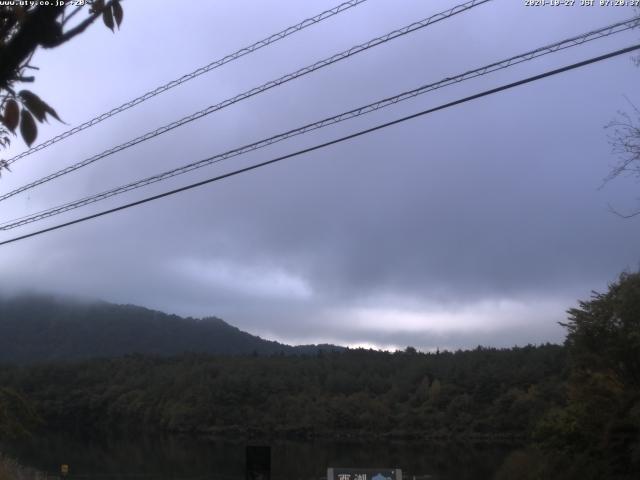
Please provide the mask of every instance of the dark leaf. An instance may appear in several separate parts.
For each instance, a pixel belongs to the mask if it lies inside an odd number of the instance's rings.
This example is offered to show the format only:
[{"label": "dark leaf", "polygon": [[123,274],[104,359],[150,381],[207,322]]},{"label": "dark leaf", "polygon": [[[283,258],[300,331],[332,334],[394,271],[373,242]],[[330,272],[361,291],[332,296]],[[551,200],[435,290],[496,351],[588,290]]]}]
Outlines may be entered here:
[{"label": "dark leaf", "polygon": [[22,136],[27,145],[31,146],[35,140],[37,136],[37,126],[33,117],[28,111],[23,110],[21,115],[20,130]]},{"label": "dark leaf", "polygon": [[119,1],[118,0],[114,0],[112,4],[113,15],[115,19],[116,24],[119,28],[121,24],[123,17],[123,10],[121,5]]},{"label": "dark leaf", "polygon": [[18,124],[19,120],[19,107],[16,101],[12,99],[10,99],[5,103],[5,107],[3,119],[3,123],[10,131],[14,132]]},{"label": "dark leaf", "polygon": [[54,109],[34,93],[23,89],[19,94],[24,103],[40,122],[44,120],[47,113],[54,117],[59,121],[62,122],[57,113]]},{"label": "dark leaf", "polygon": [[15,16],[18,23],[23,23],[26,17],[26,13],[23,7],[21,6],[18,6],[14,7],[13,13]]},{"label": "dark leaf", "polygon": [[46,114],[45,103],[35,94],[31,92],[26,90],[19,91],[19,95],[23,103],[36,118],[40,122],[44,121]]},{"label": "dark leaf", "polygon": [[45,107],[45,111],[52,116],[57,120],[63,123],[66,123],[62,121],[55,110],[50,106],[44,102],[43,102]]},{"label": "dark leaf", "polygon": [[104,9],[102,13],[102,15],[103,21],[106,26],[113,31],[114,31],[114,22],[113,13],[111,9]]},{"label": "dark leaf", "polygon": [[104,0],[95,0],[92,5],[89,11],[92,14],[101,12],[104,8]]}]

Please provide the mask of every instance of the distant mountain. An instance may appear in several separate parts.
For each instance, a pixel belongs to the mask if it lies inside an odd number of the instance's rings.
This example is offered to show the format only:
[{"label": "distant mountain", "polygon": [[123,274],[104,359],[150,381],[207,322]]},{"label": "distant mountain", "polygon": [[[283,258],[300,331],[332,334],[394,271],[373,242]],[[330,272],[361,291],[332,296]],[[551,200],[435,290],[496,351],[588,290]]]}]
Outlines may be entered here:
[{"label": "distant mountain", "polygon": [[0,363],[27,363],[74,360],[98,357],[113,357],[136,353],[169,356],[188,352],[229,355],[258,354],[262,355],[279,354],[315,354],[319,349],[334,350],[342,348],[331,345],[316,345],[292,346],[263,339],[240,330],[215,317],[196,319],[171,315],[137,306],[73,300],[43,295],[23,295],[9,298],[0,298]]}]

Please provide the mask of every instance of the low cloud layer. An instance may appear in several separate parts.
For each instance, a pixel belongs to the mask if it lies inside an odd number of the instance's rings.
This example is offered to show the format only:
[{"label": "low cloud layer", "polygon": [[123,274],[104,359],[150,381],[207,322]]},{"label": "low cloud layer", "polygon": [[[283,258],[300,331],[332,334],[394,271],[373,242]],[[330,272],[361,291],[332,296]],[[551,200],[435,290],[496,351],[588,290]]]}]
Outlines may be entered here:
[{"label": "low cloud layer", "polygon": [[[292,343],[324,342],[393,348],[411,345],[424,349],[493,346],[562,341],[564,312],[617,277],[619,271],[638,268],[639,220],[622,220],[609,212],[609,203],[620,209],[637,208],[638,183],[622,179],[598,189],[614,161],[604,127],[634,94],[640,70],[626,56],[450,109],[364,137],[157,202],[0,248],[0,287],[6,290],[27,288],[143,305],[185,315],[216,315],[250,332]],[[633,11],[600,8],[528,9],[516,2],[491,2],[472,11],[283,86],[129,150],[2,204],[2,219],[10,219],[200,158],[396,93],[631,16]],[[98,26],[67,47],[39,53],[34,63],[41,67],[34,90],[57,108],[67,122],[74,124],[331,5],[316,1],[259,5],[254,2],[193,6],[188,26],[176,3],[156,12],[150,26],[148,9],[135,3],[127,5],[126,22],[116,36]],[[201,78],[17,163],[13,172],[0,179],[3,192],[139,134],[355,44],[451,6],[452,2],[415,2],[371,2]],[[302,137],[81,211],[87,213],[286,153],[494,86],[637,42],[637,30],[556,54],[505,71],[433,93],[382,112]],[[68,127],[54,124],[41,130],[40,141]],[[36,225],[1,234],[3,239],[33,230]],[[166,38],[165,32],[189,28],[189,35]],[[7,156],[19,152],[19,140]],[[81,215],[79,210],[56,221]]]}]

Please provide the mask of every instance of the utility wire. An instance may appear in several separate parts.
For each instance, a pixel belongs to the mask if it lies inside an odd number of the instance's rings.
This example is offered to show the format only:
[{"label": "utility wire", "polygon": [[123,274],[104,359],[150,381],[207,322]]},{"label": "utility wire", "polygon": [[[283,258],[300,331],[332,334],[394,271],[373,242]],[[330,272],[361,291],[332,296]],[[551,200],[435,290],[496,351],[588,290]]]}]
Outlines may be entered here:
[{"label": "utility wire", "polygon": [[378,37],[291,73],[270,81],[247,91],[178,120],[93,156],[4,194],[0,196],[0,202],[42,184],[91,164],[101,159],[143,142],[246,99],[342,60],[364,51],[446,19],[492,0],[472,0],[447,10]]},{"label": "utility wire", "polygon": [[0,246],[15,242],[56,230],[153,201],[195,188],[291,158],[349,140],[413,119],[438,111],[519,86],[537,81],[542,79],[621,55],[640,49],[640,43],[610,53],[569,65],[485,91],[451,102],[388,122],[348,135],[285,155],[198,182],[133,202],[50,227],[6,240],[0,242]]},{"label": "utility wire", "polygon": [[20,159],[54,144],[79,132],[89,128],[105,120],[171,89],[235,60],[294,34],[310,26],[314,25],[367,1],[368,0],[350,0],[333,8],[320,13],[299,23],[267,37],[237,51],[212,62],[193,71],[143,94],[111,110],[93,118],[11,158],[6,161],[9,165]]},{"label": "utility wire", "polygon": [[283,133],[210,157],[142,179],[87,197],[1,223],[0,230],[6,231],[78,208],[139,188],[199,169],[245,153],[259,149],[302,134],[379,110],[428,92],[512,66],[551,53],[628,30],[640,25],[640,17],[636,17],[623,21],[542,47],[451,77],[390,97],[378,101]]}]

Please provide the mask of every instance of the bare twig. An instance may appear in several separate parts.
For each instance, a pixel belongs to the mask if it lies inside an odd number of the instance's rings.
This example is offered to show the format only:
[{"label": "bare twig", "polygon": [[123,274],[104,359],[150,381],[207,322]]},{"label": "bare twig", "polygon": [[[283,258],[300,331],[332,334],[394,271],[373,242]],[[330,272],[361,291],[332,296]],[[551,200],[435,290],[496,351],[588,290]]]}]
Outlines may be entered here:
[{"label": "bare twig", "polygon": [[608,203],[608,208],[610,212],[621,218],[625,219],[629,219],[640,215],[640,209],[632,213],[628,214],[624,214],[617,210],[609,204]]},{"label": "bare twig", "polygon": [[609,123],[605,128],[612,129],[612,134],[608,136],[609,142],[612,148],[612,152],[616,154],[620,160],[613,168],[610,173],[604,180],[603,185],[615,178],[624,174],[628,174],[640,177],[640,109],[625,96],[636,118],[632,117],[628,112],[622,111],[618,111],[618,117]]}]

